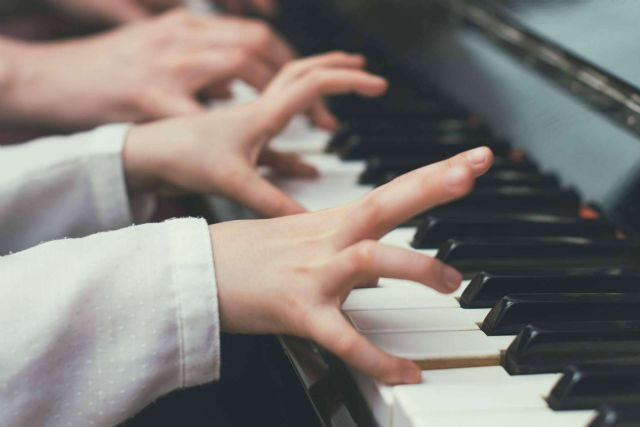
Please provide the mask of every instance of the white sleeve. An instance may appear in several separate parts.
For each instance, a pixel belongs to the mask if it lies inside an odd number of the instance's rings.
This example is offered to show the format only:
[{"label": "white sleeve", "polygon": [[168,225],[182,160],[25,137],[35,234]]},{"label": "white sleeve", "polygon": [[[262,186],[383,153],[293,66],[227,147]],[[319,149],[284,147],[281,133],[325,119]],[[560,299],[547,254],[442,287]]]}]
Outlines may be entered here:
[{"label": "white sleeve", "polygon": [[151,197],[142,197],[130,202],[127,194],[122,161],[122,151],[129,126],[124,124],[102,126],[92,131],[65,137],[48,137],[24,144],[0,148],[0,255],[28,248],[41,242],[64,237],[78,237],[101,231],[117,229],[149,216],[153,209]]},{"label": "white sleeve", "polygon": [[217,292],[209,232],[206,222],[200,219],[178,219],[159,224],[135,226],[78,239],[67,239],[46,243],[22,252],[0,258],[0,426],[56,426],[79,425],[111,426],[127,419],[159,396],[175,389],[201,384],[219,378],[219,324]]}]

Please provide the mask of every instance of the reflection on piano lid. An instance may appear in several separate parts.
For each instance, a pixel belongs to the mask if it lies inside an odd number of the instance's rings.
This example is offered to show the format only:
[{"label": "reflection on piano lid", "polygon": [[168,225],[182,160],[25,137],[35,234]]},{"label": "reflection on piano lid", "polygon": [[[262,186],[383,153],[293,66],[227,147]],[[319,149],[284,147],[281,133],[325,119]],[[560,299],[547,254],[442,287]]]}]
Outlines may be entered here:
[{"label": "reflection on piano lid", "polygon": [[[330,105],[343,121],[343,128],[328,141],[324,150],[304,150],[304,155],[324,172],[318,181],[283,180],[276,183],[310,208],[319,209],[346,202],[406,172],[471,147],[488,144],[496,154],[496,165],[466,198],[417,217],[383,238],[387,242],[439,257],[464,271],[469,280],[457,294],[447,296],[406,281],[381,279],[379,288],[354,290],[342,306],[346,316],[365,336],[385,350],[417,361],[423,369],[423,384],[388,387],[353,371],[305,340],[282,338],[283,346],[324,425],[435,426],[640,426],[637,353],[640,345],[640,272],[638,268],[640,220],[640,185],[634,184],[635,162],[640,156],[636,138],[639,94],[635,86],[561,46],[562,40],[549,41],[503,11],[520,1],[486,7],[486,1],[437,3],[455,6],[446,15],[439,15],[430,2],[395,2],[367,0],[363,9],[356,0],[337,2],[339,8],[363,13],[345,16],[329,1],[283,0],[282,15],[275,24],[305,54],[339,48],[365,53],[370,69],[388,77],[392,86],[387,96],[375,101],[346,96],[332,99]],[[353,22],[392,23],[394,14],[405,17],[401,31],[411,35],[403,41],[424,50],[406,60],[397,44],[362,30]],[[455,18],[453,22],[441,19],[430,40],[422,40],[411,24],[429,28],[426,13]],[[539,94],[503,109],[491,104],[505,96],[529,96]],[[484,83],[478,79],[492,67],[512,73]],[[397,30],[397,25],[376,25],[386,30]],[[276,145],[288,147],[282,138]]]}]

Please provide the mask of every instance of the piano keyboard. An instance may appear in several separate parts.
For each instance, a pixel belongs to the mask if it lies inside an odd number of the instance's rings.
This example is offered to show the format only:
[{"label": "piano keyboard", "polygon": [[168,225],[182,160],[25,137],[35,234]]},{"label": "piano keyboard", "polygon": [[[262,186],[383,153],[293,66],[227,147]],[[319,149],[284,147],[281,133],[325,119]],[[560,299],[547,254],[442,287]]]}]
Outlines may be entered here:
[{"label": "piano keyboard", "polygon": [[[381,279],[378,288],[352,290],[342,309],[354,326],[383,350],[415,360],[423,369],[422,384],[389,387],[353,371],[353,376],[377,423],[382,427],[427,426],[615,426],[640,425],[640,413],[624,405],[640,403],[640,373],[640,358],[640,317],[637,273],[632,270],[640,253],[638,244],[624,239],[619,230],[594,209],[584,205],[573,190],[562,188],[554,176],[543,173],[520,153],[480,128],[457,129],[476,119],[446,104],[442,109],[425,100],[424,112],[389,114],[398,121],[385,119],[385,108],[365,107],[356,102],[343,112],[356,126],[344,129],[332,138],[323,132],[307,130],[300,121],[274,142],[275,147],[296,151],[321,171],[319,180],[276,179],[277,185],[313,211],[346,203],[406,171],[478,144],[494,147],[497,158],[495,170],[483,177],[470,197],[421,216],[384,236],[382,241],[437,257],[461,270],[466,278],[459,290],[448,296],[404,280]],[[632,378],[622,381],[613,367],[622,365]]]}]

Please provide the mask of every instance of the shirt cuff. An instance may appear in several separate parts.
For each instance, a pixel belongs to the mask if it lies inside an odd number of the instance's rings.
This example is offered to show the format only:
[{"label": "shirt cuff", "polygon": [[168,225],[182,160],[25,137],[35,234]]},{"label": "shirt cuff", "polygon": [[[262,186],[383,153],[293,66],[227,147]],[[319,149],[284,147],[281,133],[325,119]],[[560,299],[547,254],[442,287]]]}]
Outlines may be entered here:
[{"label": "shirt cuff", "polygon": [[147,222],[156,209],[156,198],[150,194],[139,195],[129,199],[126,183],[126,178],[123,165],[122,154],[127,136],[131,128],[131,124],[112,124],[100,127],[91,132],[90,141],[90,154],[87,158],[87,165],[95,202],[99,225],[106,230],[123,227],[135,223]]},{"label": "shirt cuff", "polygon": [[187,387],[198,385],[218,379],[220,375],[220,333],[217,289],[210,234],[206,221],[201,219],[177,219],[165,222],[169,228],[169,232],[172,269],[174,290],[176,299],[176,313],[178,325],[180,345],[180,386]]}]

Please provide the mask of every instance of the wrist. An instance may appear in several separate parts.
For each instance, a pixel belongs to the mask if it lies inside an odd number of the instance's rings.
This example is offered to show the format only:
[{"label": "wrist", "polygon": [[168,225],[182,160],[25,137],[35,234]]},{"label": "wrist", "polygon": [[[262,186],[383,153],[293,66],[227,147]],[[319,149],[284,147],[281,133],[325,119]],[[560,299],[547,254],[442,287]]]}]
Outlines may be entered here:
[{"label": "wrist", "polygon": [[51,110],[51,103],[47,104],[47,88],[38,83],[44,71],[38,64],[38,58],[45,48],[45,44],[8,40],[0,38],[0,124],[21,125],[45,124],[41,119],[44,111]]},{"label": "wrist", "polygon": [[28,45],[24,43],[0,39],[0,99],[4,110],[10,107],[10,101],[19,96],[19,89],[21,79],[19,76],[22,68],[17,65],[20,63],[17,59],[19,54],[18,51],[22,49],[29,49]]},{"label": "wrist", "polygon": [[149,130],[150,125],[142,125],[140,126],[133,126],[130,130],[126,138],[122,154],[123,158],[123,166],[128,190],[131,195],[151,192],[155,190],[159,182],[156,162],[154,158],[152,146],[154,142],[152,134]]}]

